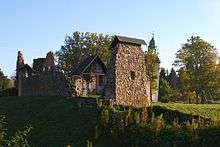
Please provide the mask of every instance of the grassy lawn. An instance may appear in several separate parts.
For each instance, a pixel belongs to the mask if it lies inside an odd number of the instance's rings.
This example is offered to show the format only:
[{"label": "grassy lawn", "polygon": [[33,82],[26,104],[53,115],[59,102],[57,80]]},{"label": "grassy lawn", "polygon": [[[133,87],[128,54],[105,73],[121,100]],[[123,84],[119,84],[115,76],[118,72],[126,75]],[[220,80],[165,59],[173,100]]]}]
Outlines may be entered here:
[{"label": "grassy lawn", "polygon": [[94,106],[79,105],[76,101],[72,100],[68,100],[64,98],[58,97],[0,97],[0,115],[2,114],[6,116],[8,125],[8,131],[9,135],[14,134],[15,130],[24,128],[24,126],[31,125],[33,129],[30,136],[31,146],[46,146],[50,147],[63,146],[70,144],[73,146],[85,146],[86,140],[91,136],[94,131],[98,118],[98,113],[96,107]]},{"label": "grassy lawn", "polygon": [[177,111],[188,114],[197,115],[207,118],[218,119],[220,119],[220,104],[190,104],[174,103],[156,103],[152,104],[155,106],[159,106],[163,108],[175,111]]}]

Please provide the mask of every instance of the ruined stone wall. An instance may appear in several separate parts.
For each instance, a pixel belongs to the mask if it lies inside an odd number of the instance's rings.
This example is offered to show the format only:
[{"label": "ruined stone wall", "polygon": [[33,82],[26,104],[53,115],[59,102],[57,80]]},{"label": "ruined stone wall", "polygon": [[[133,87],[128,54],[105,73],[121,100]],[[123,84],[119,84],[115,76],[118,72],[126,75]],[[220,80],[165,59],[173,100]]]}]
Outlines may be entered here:
[{"label": "ruined stone wall", "polygon": [[116,67],[116,60],[118,51],[117,49],[119,44],[114,48],[112,48],[110,49],[111,55],[107,65],[107,66],[106,83],[104,91],[104,99],[110,100],[111,101],[115,101],[116,97],[116,71],[115,73]]},{"label": "ruined stone wall", "polygon": [[72,79],[72,83],[73,83],[75,88],[76,96],[78,96],[82,95],[83,90],[82,92],[83,89],[82,84],[83,80],[80,76],[74,76]]},{"label": "ruined stone wall", "polygon": [[44,70],[45,72],[45,66],[46,58],[36,58],[38,59],[34,59],[33,62],[33,69],[37,74],[38,72],[38,74],[43,72]]},{"label": "ruined stone wall", "polygon": [[108,77],[105,93],[105,97],[107,98],[114,99],[114,103],[121,105],[145,106],[149,106],[151,102],[150,100],[149,93],[149,82],[146,76],[146,71],[145,66],[144,55],[141,49],[141,46],[134,45],[122,43],[118,43],[116,47],[112,49],[112,58],[109,64]]},{"label": "ruined stone wall", "polygon": [[74,83],[76,94],[76,96],[88,95],[86,94],[93,92],[95,93],[100,91],[97,91],[97,79],[95,78],[98,78],[94,75],[93,74],[90,78],[90,81],[86,81],[86,79],[81,76],[74,76],[72,80],[72,83]]},{"label": "ruined stone wall", "polygon": [[69,95],[68,90],[67,81],[65,77],[62,72],[56,71],[53,71],[49,72],[44,72],[40,74],[35,75],[24,78],[21,81],[21,96],[67,96]]}]

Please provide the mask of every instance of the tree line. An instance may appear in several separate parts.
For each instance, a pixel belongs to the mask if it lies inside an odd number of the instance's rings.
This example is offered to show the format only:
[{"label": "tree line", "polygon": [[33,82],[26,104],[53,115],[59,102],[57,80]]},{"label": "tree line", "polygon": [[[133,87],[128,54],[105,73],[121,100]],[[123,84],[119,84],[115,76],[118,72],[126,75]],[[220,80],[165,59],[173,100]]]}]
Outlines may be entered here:
[{"label": "tree line", "polygon": [[[150,40],[147,51],[144,52],[146,69],[146,74],[150,82],[150,97],[152,98],[153,94],[159,89],[159,101],[165,102],[174,101],[182,101],[190,103],[205,103],[220,99],[220,66],[218,61],[219,57],[216,49],[213,45],[197,36],[193,36],[188,39],[176,53],[176,58],[173,64],[176,70],[172,68],[170,72],[163,68],[160,68],[159,79],[159,87],[157,81],[158,77],[159,65],[160,61],[159,56],[155,42],[154,37]],[[58,66],[67,76],[71,73],[72,69],[76,68],[82,60],[86,57],[91,54],[98,54],[106,65],[110,57],[109,46],[114,36],[95,33],[86,32],[86,33],[75,31],[72,35],[66,36],[64,43],[61,47],[56,53],[56,55],[58,58]],[[0,71],[0,91],[5,90],[8,84],[8,79],[4,75],[2,71]]]},{"label": "tree line", "polygon": [[173,68],[169,74],[165,69],[161,69],[160,76],[160,88],[159,94],[162,101],[184,101],[190,103],[211,103],[215,100],[220,100],[220,82],[219,84],[220,76],[220,72],[219,57],[216,48],[208,42],[202,39],[198,36],[192,36],[186,43],[182,45],[181,49],[177,51],[175,60],[173,64],[177,69],[177,73]]}]

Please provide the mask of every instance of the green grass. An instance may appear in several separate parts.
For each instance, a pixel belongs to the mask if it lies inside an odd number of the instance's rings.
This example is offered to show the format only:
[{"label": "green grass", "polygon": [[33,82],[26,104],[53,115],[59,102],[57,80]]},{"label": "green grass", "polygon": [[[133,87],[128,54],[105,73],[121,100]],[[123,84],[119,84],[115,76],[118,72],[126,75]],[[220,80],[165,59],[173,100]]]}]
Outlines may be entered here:
[{"label": "green grass", "polygon": [[101,98],[101,95],[95,94],[90,94],[81,96],[83,98],[92,98],[96,99],[97,98]]},{"label": "green grass", "polygon": [[[95,105],[91,105],[79,104],[76,100],[72,99],[68,99],[60,97],[0,97],[0,115],[2,114],[6,116],[8,124],[8,131],[9,135],[14,134],[16,130],[23,129],[24,127],[29,125],[33,127],[30,137],[31,146],[39,146],[56,147],[65,146],[69,144],[72,146],[76,146],[78,147],[85,146],[87,140],[92,136],[94,136],[94,131],[95,127],[98,123],[99,113]],[[154,106],[159,106],[167,109],[189,114],[198,115],[205,117],[212,118],[220,118],[220,104],[213,104],[199,105],[191,104],[169,103],[165,104],[161,103],[155,103]],[[114,146],[109,143],[108,142],[109,146]]]},{"label": "green grass", "polygon": [[155,106],[159,106],[165,109],[167,109],[175,111],[179,111],[179,112],[188,114],[197,115],[207,118],[216,119],[220,119],[220,104],[190,104],[174,103],[156,103],[152,104]]},{"label": "green grass", "polygon": [[64,98],[54,97],[0,97],[0,114],[6,115],[8,126],[8,132],[11,136],[17,129],[21,129],[25,126],[29,125],[33,127],[30,137],[31,146],[46,146],[48,147],[65,146],[72,143],[72,146],[85,146],[86,141],[92,134],[96,125],[98,118],[98,113],[96,107],[94,106],[79,105],[76,101],[72,100],[68,100]]}]

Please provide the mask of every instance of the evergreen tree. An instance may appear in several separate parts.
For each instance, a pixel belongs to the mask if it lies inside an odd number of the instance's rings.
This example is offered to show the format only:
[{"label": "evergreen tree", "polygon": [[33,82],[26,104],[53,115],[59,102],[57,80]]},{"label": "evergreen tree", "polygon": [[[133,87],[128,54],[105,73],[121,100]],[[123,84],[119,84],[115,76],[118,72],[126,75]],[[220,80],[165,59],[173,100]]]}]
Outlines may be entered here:
[{"label": "evergreen tree", "polygon": [[177,89],[179,88],[179,79],[177,75],[175,70],[172,68],[171,67],[171,71],[169,75],[168,76],[168,81],[172,87],[172,88]]},{"label": "evergreen tree", "polygon": [[149,43],[148,50],[148,52],[156,53],[156,48],[154,36],[153,36]]},{"label": "evergreen tree", "polygon": [[163,68],[162,67],[160,72],[160,76],[159,80],[160,78],[159,85],[159,101],[163,102],[167,102],[169,101],[169,97],[171,92],[171,87],[168,81],[167,80],[166,70]]},{"label": "evergreen tree", "polygon": [[168,71],[163,68],[161,68],[159,84],[159,101],[164,102],[168,102],[173,101],[171,102],[180,101],[181,96],[179,92],[179,88],[178,90],[177,85],[179,85],[179,82],[175,82],[179,80],[175,79],[178,78],[174,69],[172,71],[172,68],[170,74],[169,74],[166,72]]},{"label": "evergreen tree", "polygon": [[157,85],[157,81],[159,69],[159,65],[160,61],[158,55],[158,53],[156,51],[156,47],[154,38],[153,36],[149,43],[148,49],[149,50],[145,52],[145,58],[146,68],[146,72],[150,82],[150,97],[152,101],[152,96],[158,89]]}]

